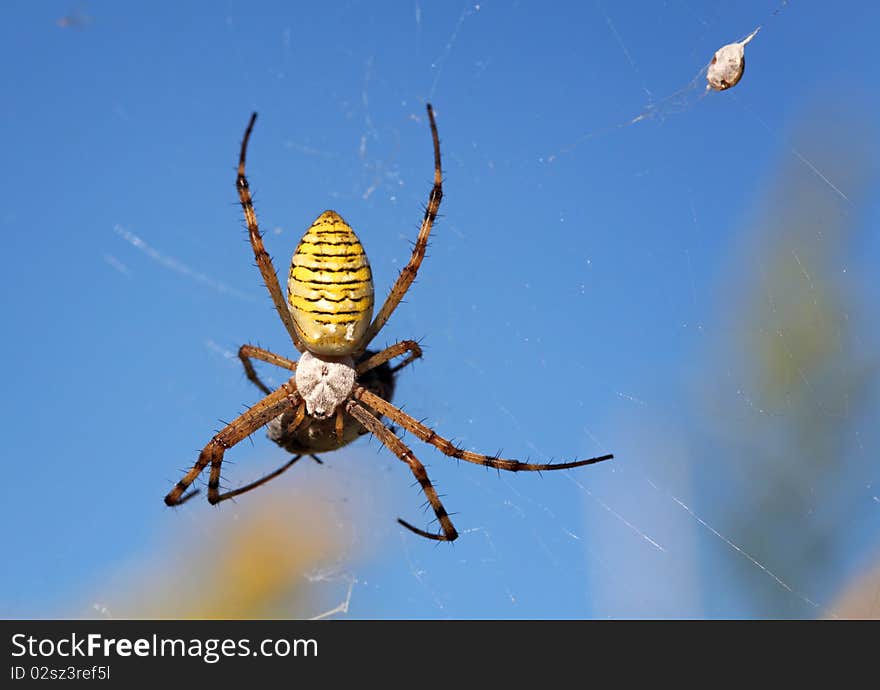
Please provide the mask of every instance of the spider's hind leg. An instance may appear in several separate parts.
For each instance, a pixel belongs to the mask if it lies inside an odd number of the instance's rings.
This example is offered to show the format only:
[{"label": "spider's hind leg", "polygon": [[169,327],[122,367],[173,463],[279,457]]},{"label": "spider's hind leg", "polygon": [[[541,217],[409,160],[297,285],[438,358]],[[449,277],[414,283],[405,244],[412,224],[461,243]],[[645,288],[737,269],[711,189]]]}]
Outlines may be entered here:
[{"label": "spider's hind leg", "polygon": [[281,291],[278,280],[271,258],[265,248],[259,228],[248,181],[245,173],[246,155],[251,134],[258,114],[253,113],[248,124],[241,144],[236,185],[238,191],[240,203],[243,210],[250,240],[258,268],[275,306],[278,314],[297,350],[303,352],[305,348],[296,331],[289,307]]},{"label": "spider's hind leg", "polygon": [[402,300],[415,278],[425,255],[430,233],[438,213],[443,194],[439,137],[432,106],[427,104],[427,111],[432,138],[434,157],[434,180],[419,232],[409,261],[401,271],[383,305],[366,331],[363,341],[363,347],[367,347],[383,327]]}]

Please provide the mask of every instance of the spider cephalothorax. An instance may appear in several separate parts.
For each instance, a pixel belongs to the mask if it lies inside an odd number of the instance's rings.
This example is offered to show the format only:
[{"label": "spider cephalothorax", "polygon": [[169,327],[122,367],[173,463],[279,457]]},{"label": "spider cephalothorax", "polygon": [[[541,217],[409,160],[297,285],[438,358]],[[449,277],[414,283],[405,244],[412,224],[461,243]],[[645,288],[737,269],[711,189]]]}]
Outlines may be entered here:
[{"label": "spider cephalothorax", "polygon": [[294,377],[299,394],[305,401],[307,414],[319,420],[327,419],[348,399],[354,387],[356,375],[353,357],[349,356],[333,358],[315,355],[306,350],[299,359]]},{"label": "spider cephalothorax", "polygon": [[[415,280],[443,194],[439,139],[432,107],[427,106],[434,151],[434,182],[413,252],[377,315],[373,319],[373,279],[366,253],[352,228],[334,211],[324,211],[305,233],[293,256],[288,281],[288,300],[284,299],[270,258],[263,245],[245,172],[246,151],[257,113],[251,116],[240,150],[237,186],[257,264],[280,318],[300,356],[299,362],[247,344],[238,351],[248,378],[266,394],[264,398],[217,433],[203,449],[193,467],[164,498],[167,505],[180,505],[199,491],[187,490],[209,464],[208,499],[212,505],[242,494],[280,475],[303,455],[336,450],[365,433],[371,433],[409,467],[426,496],[441,526],[441,533],[424,531],[398,518],[399,523],[423,537],[452,542],[458,535],[421,462],[382,420],[383,416],[448,456],[486,466],[511,471],[561,470],[595,463],[614,457],[609,455],[564,463],[536,464],[488,456],[459,448],[391,403],[395,373],[422,355],[415,341],[402,341],[376,353],[367,349]],[[224,452],[262,426],[268,426],[268,437],[296,456],[273,473],[237,489],[220,493],[220,476]],[[251,360],[259,359],[295,373],[273,392],[258,377]],[[405,354],[404,360],[392,368],[388,362]]]},{"label": "spider cephalothorax", "polygon": [[[318,460],[316,454],[335,450],[341,447],[335,429],[335,421],[332,417],[322,420],[315,419],[307,424],[291,425],[297,414],[292,410],[279,415],[267,424],[267,436],[282,448],[298,456],[309,455]],[[367,372],[357,378],[357,383],[375,395],[390,402],[395,388],[395,371],[405,365],[399,365],[393,369],[386,361]],[[349,415],[345,415],[342,439],[342,445],[346,445],[369,432],[355,419]],[[362,362],[377,353],[367,350],[362,357]],[[413,353],[420,352],[416,343],[408,343],[412,348]]]}]

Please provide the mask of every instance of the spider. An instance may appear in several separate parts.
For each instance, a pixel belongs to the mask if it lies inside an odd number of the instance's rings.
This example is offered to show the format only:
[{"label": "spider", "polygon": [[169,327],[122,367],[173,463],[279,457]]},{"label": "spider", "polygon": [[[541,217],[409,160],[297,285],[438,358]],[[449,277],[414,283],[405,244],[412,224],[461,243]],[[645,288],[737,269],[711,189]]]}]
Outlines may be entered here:
[{"label": "spider", "polygon": [[[391,403],[395,373],[422,355],[416,342],[405,340],[377,352],[366,349],[387,322],[413,282],[424,257],[429,236],[443,196],[439,138],[432,105],[426,105],[433,145],[434,182],[412,254],[374,319],[373,314],[373,280],[366,253],[351,227],[333,210],[324,211],[307,230],[293,255],[288,280],[288,301],[284,300],[273,264],[264,247],[245,173],[246,152],[257,114],[252,113],[241,145],[237,178],[237,188],[257,266],[294,347],[302,354],[297,362],[250,344],[241,347],[240,355],[247,377],[264,392],[265,397],[214,435],[201,452],[194,465],[164,498],[169,507],[185,502],[200,490],[187,490],[209,464],[208,501],[213,505],[251,490],[282,474],[303,455],[339,449],[365,433],[371,433],[410,468],[435,513],[441,532],[428,532],[398,518],[400,525],[425,538],[451,542],[459,536],[421,462],[395,432],[380,420],[384,417],[452,458],[511,472],[560,470],[598,463],[613,458],[612,454],[564,463],[538,464],[489,456],[459,448]],[[220,492],[221,468],[225,452],[266,424],[271,439],[296,455],[288,463],[257,481],[224,493]],[[260,381],[252,364],[253,358],[294,372],[290,379],[273,391]],[[389,361],[406,354],[406,358],[391,369]]]}]

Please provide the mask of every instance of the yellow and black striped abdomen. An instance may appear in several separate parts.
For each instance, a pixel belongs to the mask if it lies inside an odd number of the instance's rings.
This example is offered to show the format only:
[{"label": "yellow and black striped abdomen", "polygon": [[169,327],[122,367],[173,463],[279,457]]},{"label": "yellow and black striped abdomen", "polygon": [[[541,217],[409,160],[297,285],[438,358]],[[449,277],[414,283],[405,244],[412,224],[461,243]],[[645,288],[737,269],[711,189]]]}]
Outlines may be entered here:
[{"label": "yellow and black striped abdomen", "polygon": [[374,293],[371,270],[365,251],[351,227],[335,211],[325,211],[316,220],[302,238],[293,256],[288,283],[288,300],[297,332],[309,351],[318,354],[342,356],[353,353],[358,347],[372,317]]}]

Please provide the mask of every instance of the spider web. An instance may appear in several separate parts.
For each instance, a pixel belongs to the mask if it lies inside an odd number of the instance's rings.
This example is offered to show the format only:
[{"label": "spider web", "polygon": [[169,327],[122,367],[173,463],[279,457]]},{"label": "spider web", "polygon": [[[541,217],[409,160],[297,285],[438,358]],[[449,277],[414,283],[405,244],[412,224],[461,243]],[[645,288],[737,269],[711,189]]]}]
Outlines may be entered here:
[{"label": "spider web", "polygon": [[[733,92],[725,105],[750,119],[740,136],[760,151],[776,147],[763,190],[755,189],[728,218],[736,256],[723,270],[760,285],[759,293],[732,290],[715,298],[715,307],[697,296],[710,284],[693,265],[692,253],[708,260],[700,236],[706,231],[697,209],[705,206],[692,186],[677,190],[677,199],[693,227],[681,235],[678,262],[687,274],[688,322],[677,324],[687,335],[678,346],[694,350],[702,362],[688,372],[687,386],[661,375],[643,391],[608,378],[594,388],[603,405],[575,392],[574,405],[588,420],[562,410],[566,395],[554,393],[553,377],[591,380],[589,361],[552,366],[543,350],[548,337],[531,332],[524,322],[545,306],[530,278],[495,272],[520,296],[519,323],[489,314],[513,352],[474,355],[472,339],[450,319],[440,334],[443,349],[464,355],[439,361],[440,371],[462,371],[466,387],[453,383],[442,397],[439,384],[404,383],[415,401],[453,400],[441,409],[410,401],[444,433],[460,430],[468,447],[489,450],[476,439],[500,438],[537,462],[546,462],[563,450],[555,440],[580,436],[580,455],[617,451],[617,463],[600,471],[574,471],[542,480],[563,485],[546,488],[532,477],[440,470],[441,486],[456,485],[447,502],[489,508],[462,530],[464,544],[455,544],[454,568],[404,535],[396,535],[406,559],[381,568],[410,592],[410,604],[396,615],[492,616],[838,616],[833,597],[849,574],[854,553],[876,554],[877,519],[871,485],[859,481],[869,470],[864,442],[864,411],[875,405],[876,378],[855,382],[861,373],[877,371],[859,340],[876,337],[852,327],[859,303],[843,301],[859,290],[839,280],[853,259],[846,247],[859,232],[857,195],[869,173],[856,143],[827,112],[806,112],[814,121],[789,134],[773,128],[745,97]],[[659,137],[669,117],[681,115],[711,135],[714,111],[700,111],[706,94],[705,67],[668,97],[657,98],[618,24],[598,2],[597,10],[648,104],[634,117],[581,134],[558,151],[575,157],[590,140],[606,138],[634,125],[658,125],[644,137]],[[466,31],[478,32],[475,15],[492,7],[473,5],[463,9],[434,65],[433,96]],[[507,152],[505,162],[531,191],[557,181]],[[442,257],[460,263],[474,231],[451,217],[437,231],[462,241]],[[849,557],[839,543],[859,514],[873,526],[851,538]],[[740,39],[721,33],[721,19],[689,34],[696,41],[711,33],[721,43]],[[810,146],[815,130],[834,133],[841,150]],[[598,290],[575,279],[568,300],[596,299]],[[820,488],[832,476],[851,492],[846,500]],[[480,314],[495,307],[471,297],[456,308]],[[447,176],[463,175],[476,188],[482,174],[447,165]],[[763,17],[768,42],[784,2]],[[808,343],[830,328],[832,341],[815,352]],[[814,551],[838,551],[831,563],[817,568]],[[744,340],[737,349],[724,342],[731,330],[747,334]],[[474,574],[465,594],[455,586],[463,569]],[[381,607],[381,593],[363,592],[362,604]],[[669,161],[667,167],[687,179],[687,161]],[[808,211],[795,209],[802,194],[817,195]],[[573,500],[582,502],[584,514],[579,518],[566,509]],[[491,58],[485,55],[471,78],[478,81]],[[679,386],[678,395],[663,394],[655,384]],[[503,383],[492,367],[517,374]],[[426,312],[450,313],[433,299]],[[595,62],[612,63],[608,51],[595,53]],[[719,307],[734,314],[728,318],[713,318]],[[594,259],[586,255],[583,274],[589,275]],[[754,254],[761,258],[757,272],[748,265]],[[461,400],[472,401],[467,413],[456,408]],[[627,447],[623,461],[613,439]],[[656,171],[641,173],[658,185]],[[840,500],[856,504],[841,512]],[[552,164],[556,154],[537,159]],[[561,210],[557,222],[571,222]]]},{"label": "spider web", "polygon": [[[863,442],[853,447],[846,439],[866,434],[862,416],[871,406],[877,378],[855,383],[856,371],[876,371],[858,340],[875,337],[852,328],[849,315],[859,312],[858,303],[821,304],[855,288],[838,282],[853,257],[845,249],[859,231],[854,198],[843,191],[862,189],[868,172],[854,140],[840,133],[846,124],[815,112],[797,134],[774,129],[749,101],[734,91],[725,106],[750,119],[740,137],[754,142],[754,151],[776,150],[765,184],[728,211],[726,226],[743,239],[728,244],[742,257],[726,265],[706,255],[704,222],[695,181],[681,185],[673,197],[691,225],[674,260],[687,276],[681,313],[662,312],[687,335],[673,338],[677,346],[695,352],[702,362],[688,372],[686,385],[662,374],[643,391],[612,376],[595,381],[588,361],[553,366],[544,350],[549,337],[532,332],[525,322],[546,306],[536,280],[553,280],[548,272],[533,281],[516,271],[490,274],[519,294],[520,306],[508,321],[472,296],[457,307],[492,320],[511,351],[474,356],[472,341],[452,318],[442,334],[443,349],[464,355],[441,360],[440,371],[463,371],[467,388],[452,383],[443,399],[456,401],[439,410],[413,402],[443,433],[464,432],[466,445],[493,451],[476,440],[498,438],[541,463],[562,450],[556,440],[579,436],[581,456],[615,450],[619,457],[611,467],[542,478],[552,489],[529,477],[488,474],[461,468],[440,474],[442,486],[455,482],[449,501],[481,506],[480,519],[463,528],[454,568],[399,534],[409,576],[410,604],[397,615],[492,616],[837,616],[834,597],[850,568],[842,549],[835,564],[817,568],[813,552],[837,547],[858,514],[874,526],[852,538],[851,553],[876,553],[877,516],[860,478],[868,471]],[[652,128],[643,137],[661,137],[668,118],[690,116],[688,125],[716,138],[711,119],[726,119],[714,110],[699,111],[706,96],[705,65],[689,80],[659,99],[617,22],[600,2],[595,7],[630,72],[621,81],[638,87],[648,102],[635,116],[582,133],[538,163],[551,164],[561,155],[577,156],[590,140],[610,138],[635,125]],[[761,286],[760,294],[732,290],[710,302],[697,296],[713,283],[693,265],[692,254]],[[463,9],[434,65],[433,95],[464,31],[477,31],[475,13],[492,7],[472,5]],[[539,170],[507,151],[505,163],[531,191],[558,182],[552,171]],[[452,217],[437,232],[461,240],[443,258],[460,263],[474,232]],[[575,301],[598,298],[588,278],[594,258],[584,255],[581,275],[563,298]],[[854,507],[834,523],[841,506],[819,484],[832,476],[849,489]],[[712,34],[720,44],[738,39],[723,32],[720,18],[683,33],[697,44]],[[598,382],[590,396],[553,393],[560,377]],[[833,133],[843,152],[817,147],[806,154],[814,129]],[[477,187],[497,163],[487,159],[479,172],[445,166]],[[768,42],[786,2],[760,15]],[[414,401],[438,400],[439,381],[433,386],[415,383]],[[802,346],[830,327],[836,334],[821,353]],[[608,66],[615,50],[596,39],[592,61]],[[724,341],[731,330],[748,333],[747,340],[770,340],[731,348]],[[762,385],[768,355],[781,390]],[[685,161],[672,160],[664,168],[692,181]],[[796,202],[804,193],[817,195],[810,209],[795,214]],[[464,594],[455,585],[462,570],[476,573]],[[656,254],[659,240],[638,234],[644,252]],[[659,186],[660,169],[635,172]],[[478,81],[491,60],[486,54],[471,78]],[[585,514],[573,517],[567,506],[580,500]],[[500,381],[494,367],[517,374],[509,381]],[[753,254],[763,258],[758,272],[748,267]],[[675,395],[655,389],[657,383],[678,388]],[[735,314],[728,319],[711,316],[719,308]],[[568,211],[558,211],[558,223],[569,224]],[[758,400],[780,396],[772,409]],[[467,413],[455,407],[464,399],[472,402]],[[805,512],[813,529],[800,532]],[[392,566],[394,583],[408,581]],[[427,313],[445,310],[433,299]],[[613,439],[627,448],[623,461]],[[803,301],[815,309],[799,316]],[[561,409],[571,397],[575,411]],[[651,256],[656,265],[671,258]],[[819,418],[821,433],[809,428]]]},{"label": "spider web", "polygon": [[[283,143],[328,186],[330,203],[359,220],[382,296],[406,258],[430,179],[429,139],[421,103],[435,101],[443,143],[447,197],[420,279],[380,340],[385,345],[404,337],[424,338],[426,358],[400,377],[396,402],[466,448],[541,461],[614,452],[618,458],[607,466],[539,475],[505,475],[446,460],[404,433],[437,485],[463,537],[453,546],[425,543],[395,526],[396,516],[427,526],[434,517],[404,466],[374,442],[347,449],[308,471],[329,473],[338,525],[352,549],[306,575],[319,602],[314,617],[837,616],[835,598],[861,563],[877,557],[876,473],[866,461],[877,438],[866,423],[876,405],[876,362],[867,354],[877,335],[864,330],[859,295],[865,289],[851,245],[858,242],[868,164],[848,128],[866,128],[855,103],[840,117],[807,103],[788,123],[774,124],[761,98],[786,96],[771,84],[773,42],[787,40],[785,7],[755,4],[735,20],[682,8],[639,21],[596,2],[596,27],[579,50],[562,57],[594,66],[572,90],[611,84],[595,113],[553,121],[559,111],[545,98],[522,114],[512,102],[466,118],[455,109],[455,93],[479,90],[510,55],[495,35],[504,22],[501,6],[465,3],[458,13],[414,5],[414,54],[430,66],[430,84],[401,88],[380,47],[354,49],[350,66],[362,68],[359,89],[339,96],[329,111],[351,122],[350,142],[312,141],[308,133]],[[705,65],[715,48],[747,34],[757,22],[764,30],[748,50],[743,84],[727,95],[705,92]],[[590,208],[598,200],[571,180],[583,176],[598,184],[590,159],[608,160],[617,148],[630,158],[625,166],[606,163],[614,193],[656,205],[656,214]],[[279,220],[277,183],[254,171],[258,208],[273,246],[293,248],[300,229]],[[715,155],[697,161],[657,141],[689,135],[711,139]],[[228,376],[238,368],[235,339],[218,332],[205,342]],[[491,135],[508,115],[534,121],[535,143]],[[253,164],[265,168],[284,150],[266,132]],[[271,469],[271,460],[240,459],[226,477],[252,466]],[[637,113],[610,125],[591,125],[619,109]],[[667,62],[650,60],[669,41],[679,45]],[[648,36],[643,23],[658,21],[669,34]],[[258,441],[253,454],[278,458],[277,450]],[[652,315],[652,282],[666,300]],[[389,102],[399,105],[395,124],[387,125]],[[707,170],[719,178],[715,188],[700,179]],[[255,332],[278,330],[270,317]],[[757,182],[742,185],[741,170],[748,170]],[[631,245],[614,241],[615,231],[633,239]],[[301,472],[283,482],[308,482]],[[617,346],[636,361],[612,355]]]},{"label": "spider web", "polygon": [[[279,6],[255,17],[231,5],[192,28],[224,68],[223,83],[193,84],[195,74],[214,74],[194,55],[179,62],[190,81],[167,82],[187,94],[174,127],[142,135],[156,151],[174,145],[163,172],[173,189],[185,189],[172,219],[155,211],[155,197],[116,208],[94,242],[101,280],[126,299],[126,311],[102,306],[100,326],[141,362],[134,409],[106,410],[107,450],[83,456],[84,487],[105,476],[119,477],[134,493],[102,499],[102,514],[124,514],[126,530],[69,539],[102,555],[68,576],[56,599],[36,598],[10,614],[258,616],[321,618],[880,617],[880,474],[878,468],[877,288],[871,272],[880,257],[876,228],[880,207],[868,192],[876,181],[878,101],[857,50],[872,22],[836,9],[757,0],[745,3],[589,3],[551,13],[537,3],[415,3],[389,8],[359,3],[304,8],[300,17]],[[433,544],[399,528],[396,517],[428,529],[434,516],[407,468],[370,438],[323,457],[323,466],[304,458],[274,482],[213,511],[197,499],[178,511],[163,511],[160,496],[190,466],[212,431],[260,398],[241,371],[236,349],[245,342],[292,354],[245,242],[232,182],[239,138],[252,108],[261,112],[247,161],[258,219],[283,284],[287,261],[305,227],[325,208],[335,208],[356,229],[368,252],[381,298],[408,258],[431,183],[432,159],[424,102],[436,108],[444,165],[444,203],[417,281],[376,342],[419,339],[426,356],[399,375],[394,403],[467,449],[541,463],[615,453],[614,461],[571,471],[509,474],[457,462],[401,433],[427,468],[462,537],[453,544]],[[228,453],[222,481],[235,489],[289,459],[260,432]],[[705,92],[705,67],[716,49],[750,35],[743,81],[726,93]],[[120,470],[113,449],[130,446],[131,415],[150,422],[151,453],[135,468]],[[121,89],[106,107],[120,126],[152,132],[138,96]],[[68,38],[84,41],[120,19],[109,7],[88,7],[89,23]],[[107,389],[132,362],[110,353],[105,370],[82,387]],[[190,563],[192,580],[163,581],[180,561]],[[285,372],[261,366],[263,381],[277,387]],[[255,584],[239,566],[246,561],[266,576]],[[179,609],[179,601],[200,601],[208,608]]]}]

